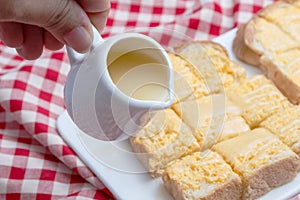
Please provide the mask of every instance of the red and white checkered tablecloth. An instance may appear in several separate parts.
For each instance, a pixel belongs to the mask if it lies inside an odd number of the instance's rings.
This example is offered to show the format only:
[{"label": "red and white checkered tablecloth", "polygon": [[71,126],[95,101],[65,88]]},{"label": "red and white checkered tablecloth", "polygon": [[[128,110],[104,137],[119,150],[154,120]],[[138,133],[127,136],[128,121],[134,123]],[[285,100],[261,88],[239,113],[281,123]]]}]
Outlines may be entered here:
[{"label": "red and white checkered tablecloth", "polygon": [[[91,172],[74,152],[62,139],[56,129],[56,119],[64,110],[63,89],[67,74],[70,68],[68,59],[64,49],[56,52],[45,51],[40,59],[33,61],[27,61],[18,56],[12,49],[6,47],[0,42],[0,199],[113,199],[112,195],[95,175]],[[211,39],[247,21],[253,14],[261,9],[269,1],[259,0],[169,0],[164,1],[158,0],[112,0],[110,15],[105,29],[102,34],[106,37],[128,31],[136,31],[143,32],[153,37],[166,47],[175,43],[174,37],[183,35],[189,38],[201,40]],[[296,196],[294,200],[300,199]]]}]

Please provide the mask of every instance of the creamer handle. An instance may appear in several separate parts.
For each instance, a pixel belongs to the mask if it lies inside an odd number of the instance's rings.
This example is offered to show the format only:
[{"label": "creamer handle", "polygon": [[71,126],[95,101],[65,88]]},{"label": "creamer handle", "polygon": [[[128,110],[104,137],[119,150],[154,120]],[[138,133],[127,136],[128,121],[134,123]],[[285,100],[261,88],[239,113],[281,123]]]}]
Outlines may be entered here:
[{"label": "creamer handle", "polygon": [[[74,66],[82,63],[85,58],[88,54],[90,52],[83,54],[79,53],[72,48],[68,46],[66,47],[68,56],[70,61],[71,66]],[[93,35],[93,40],[92,45],[90,51],[91,51],[100,43],[104,41],[97,29],[93,26],[92,25]]]}]

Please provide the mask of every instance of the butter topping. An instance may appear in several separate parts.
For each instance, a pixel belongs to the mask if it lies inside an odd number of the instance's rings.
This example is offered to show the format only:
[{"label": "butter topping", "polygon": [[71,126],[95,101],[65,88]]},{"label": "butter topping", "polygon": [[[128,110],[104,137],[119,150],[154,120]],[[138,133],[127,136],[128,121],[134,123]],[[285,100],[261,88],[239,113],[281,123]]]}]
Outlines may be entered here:
[{"label": "butter topping", "polygon": [[295,154],[283,143],[274,135],[270,133],[267,129],[259,128],[253,130],[246,133],[240,135],[236,137],[219,143],[212,148],[225,157],[225,160],[230,163],[234,170],[243,175],[255,173],[257,169],[261,168],[276,161],[280,160]]},{"label": "butter topping", "polygon": [[272,114],[280,111],[287,107],[292,106],[289,102],[281,93],[275,86],[272,82],[262,75],[258,75],[247,79],[239,84],[232,85],[227,91],[228,97],[242,109],[242,115],[250,126],[251,127],[257,127],[260,122],[265,119]]},{"label": "butter topping", "polygon": [[137,153],[142,153],[140,156],[147,166],[151,172],[157,172],[162,169],[170,162],[183,156],[191,153],[195,151],[199,150],[199,146],[189,127],[176,115],[174,111],[170,109],[165,110],[157,111],[153,117],[147,125],[133,137],[131,141]]},{"label": "butter topping", "polygon": [[187,101],[176,104],[172,107],[185,123],[192,129],[193,133],[203,150],[211,147],[217,141],[232,137],[238,134],[249,130],[249,127],[244,120],[240,117],[241,109],[237,106],[232,103],[224,94],[214,94],[200,99]]},{"label": "butter topping", "polygon": [[194,96],[195,98],[199,98],[203,96],[207,96],[211,92],[207,87],[205,82],[201,76],[193,71],[193,66],[187,61],[183,58],[179,56],[169,53],[169,56],[174,68],[174,86],[175,98],[179,101],[185,99],[190,96]]},{"label": "butter topping", "polygon": [[[255,17],[255,24],[256,32],[255,36],[254,36],[257,41],[257,45],[261,44],[261,48],[260,46],[262,52],[270,52],[268,53],[277,52],[283,52],[290,49],[295,48],[297,45],[293,39],[279,28],[279,27],[272,23],[262,18],[257,17],[256,19]],[[266,34],[266,29],[268,32],[268,34]]]},{"label": "butter topping", "polygon": [[297,145],[299,144],[297,144],[300,140],[300,116],[299,109],[298,105],[293,107],[289,108],[281,112],[279,112],[271,116],[265,120],[260,124],[260,126],[266,128],[276,135],[286,144],[293,149],[296,153],[300,154],[300,149]]},{"label": "butter topping", "polygon": [[187,189],[197,190],[201,188],[204,184],[204,182],[210,184],[221,184],[237,176],[232,170],[230,166],[216,153],[211,151],[206,151],[201,153],[200,152],[196,152],[181,159],[175,162],[168,166],[165,173],[164,180],[170,180],[179,184],[182,186],[183,190],[189,190]]}]

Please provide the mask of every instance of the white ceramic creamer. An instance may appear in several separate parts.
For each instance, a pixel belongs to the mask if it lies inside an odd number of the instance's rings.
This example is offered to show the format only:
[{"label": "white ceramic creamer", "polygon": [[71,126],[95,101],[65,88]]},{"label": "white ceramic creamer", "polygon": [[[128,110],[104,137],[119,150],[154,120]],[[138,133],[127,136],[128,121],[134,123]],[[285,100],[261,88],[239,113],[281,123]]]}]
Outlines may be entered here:
[{"label": "white ceramic creamer", "polygon": [[125,33],[103,40],[94,27],[94,38],[92,47],[89,53],[84,54],[80,54],[67,46],[67,50],[71,66],[71,70],[68,75],[64,91],[64,97],[67,110],[74,123],[85,133],[98,139],[108,141],[125,139],[137,132],[147,123],[150,118],[150,113],[155,110],[165,109],[171,105],[174,97],[173,92],[173,69],[169,57],[163,48],[153,39],[144,35],[136,33]]}]

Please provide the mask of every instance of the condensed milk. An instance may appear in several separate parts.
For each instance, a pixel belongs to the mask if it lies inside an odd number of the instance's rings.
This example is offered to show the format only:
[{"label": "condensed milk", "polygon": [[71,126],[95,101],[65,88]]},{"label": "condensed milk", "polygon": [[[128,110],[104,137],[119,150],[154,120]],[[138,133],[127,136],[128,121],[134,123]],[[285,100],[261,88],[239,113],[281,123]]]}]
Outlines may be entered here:
[{"label": "condensed milk", "polygon": [[144,53],[140,50],[135,50],[118,56],[109,63],[108,64],[108,68],[109,74],[112,80],[119,90],[120,90],[129,97],[139,100],[162,101],[168,101],[170,97],[169,96],[169,92],[167,87],[168,83],[168,68],[162,64],[157,60],[149,55]]}]

